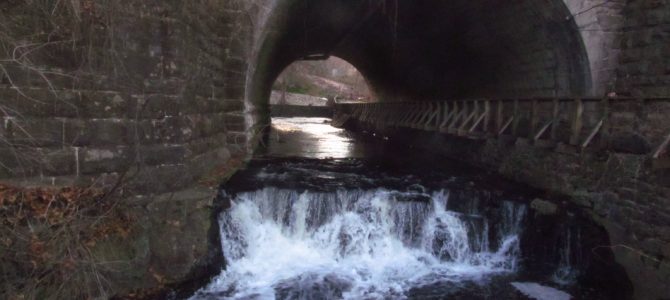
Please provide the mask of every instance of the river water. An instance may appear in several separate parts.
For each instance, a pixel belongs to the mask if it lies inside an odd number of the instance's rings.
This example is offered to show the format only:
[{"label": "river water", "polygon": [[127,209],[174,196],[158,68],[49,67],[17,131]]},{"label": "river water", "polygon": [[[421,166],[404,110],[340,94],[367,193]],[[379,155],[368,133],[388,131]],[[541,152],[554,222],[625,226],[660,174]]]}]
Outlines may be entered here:
[{"label": "river water", "polygon": [[222,187],[222,200],[232,203],[219,217],[221,244],[226,263],[220,274],[194,294],[191,299],[623,299],[630,296],[627,280],[608,252],[597,247],[608,243],[602,230],[559,202],[556,213],[545,215],[531,209],[530,203],[542,193],[452,161],[393,144],[378,136],[358,136],[330,126],[325,118],[275,118],[267,140],[252,162]]}]

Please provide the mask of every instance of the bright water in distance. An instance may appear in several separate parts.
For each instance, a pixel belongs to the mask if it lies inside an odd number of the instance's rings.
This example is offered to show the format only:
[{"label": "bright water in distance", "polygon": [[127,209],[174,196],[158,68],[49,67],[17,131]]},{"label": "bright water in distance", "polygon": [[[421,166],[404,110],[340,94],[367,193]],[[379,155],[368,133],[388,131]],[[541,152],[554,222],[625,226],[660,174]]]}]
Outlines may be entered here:
[{"label": "bright water in distance", "polygon": [[[588,261],[580,255],[578,235],[587,230],[564,225],[551,225],[544,233],[528,227],[548,223],[534,218],[525,201],[529,197],[504,183],[492,183],[490,177],[448,161],[429,158],[407,160],[412,153],[398,149],[379,138],[375,141],[355,138],[343,130],[333,128],[322,118],[276,118],[266,146],[252,163],[223,187],[223,200],[232,203],[219,217],[222,250],[226,261],[225,269],[208,284],[193,295],[192,299],[544,299],[568,299],[572,298],[607,299],[612,296],[598,290],[598,283],[579,284],[579,278],[591,270],[574,266]],[[532,257],[526,253],[542,249],[546,252]],[[454,166],[436,167],[443,164]]]},{"label": "bright water in distance", "polygon": [[358,142],[349,134],[345,130],[333,127],[329,125],[330,119],[322,118],[311,118],[296,117],[292,118],[273,118],[271,130],[268,137],[267,146],[264,150],[264,156],[275,157],[292,157],[315,158],[323,159],[326,158],[357,158],[364,157],[366,149],[362,143]]}]

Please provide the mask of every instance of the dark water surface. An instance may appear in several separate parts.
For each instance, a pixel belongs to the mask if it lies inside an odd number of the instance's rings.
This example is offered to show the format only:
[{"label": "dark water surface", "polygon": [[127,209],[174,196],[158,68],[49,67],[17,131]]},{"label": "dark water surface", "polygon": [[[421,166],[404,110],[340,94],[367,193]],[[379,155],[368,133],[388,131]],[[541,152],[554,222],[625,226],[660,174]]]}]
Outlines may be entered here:
[{"label": "dark water surface", "polygon": [[276,118],[265,146],[251,163],[222,187],[222,201],[231,201],[232,206],[221,214],[219,222],[226,267],[219,275],[195,294],[191,299],[627,299],[630,294],[628,281],[604,245],[609,244],[604,231],[558,200],[556,214],[541,214],[531,208],[530,201],[545,196],[540,192],[450,160],[389,143],[383,137],[359,136],[329,126],[325,118]]}]

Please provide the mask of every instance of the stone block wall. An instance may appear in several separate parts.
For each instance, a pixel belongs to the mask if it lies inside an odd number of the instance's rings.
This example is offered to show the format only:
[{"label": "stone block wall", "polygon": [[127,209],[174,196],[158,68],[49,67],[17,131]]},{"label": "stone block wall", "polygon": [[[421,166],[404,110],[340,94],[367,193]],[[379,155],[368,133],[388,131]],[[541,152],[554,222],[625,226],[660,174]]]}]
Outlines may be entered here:
[{"label": "stone block wall", "polygon": [[[280,64],[273,64],[287,52],[261,48],[265,40],[282,38],[271,18],[277,7],[301,7],[297,1],[244,0],[54,1],[1,1],[0,20],[5,25],[0,36],[0,182],[27,186],[76,185],[110,188],[122,179],[119,194],[135,200],[140,229],[130,241],[144,257],[112,257],[132,261],[129,268],[138,270],[137,280],[121,286],[117,290],[157,285],[150,270],[161,270],[167,260],[180,272],[171,275],[170,283],[183,281],[193,266],[207,264],[203,259],[212,246],[205,233],[213,227],[212,221],[192,222],[210,215],[214,190],[200,187],[203,180],[218,183],[211,175],[235,170],[227,165],[233,156],[245,156],[253,146],[254,127],[267,120],[267,103],[262,99],[248,99],[255,87],[271,87],[271,75]],[[598,96],[613,90],[620,94],[646,97],[670,95],[670,0],[585,1],[569,0],[538,4],[531,1],[492,3],[488,1],[453,1],[444,7],[455,7],[454,24],[466,24],[464,35],[471,49],[443,49],[480,51],[477,64],[458,64],[454,66],[479,66],[453,81],[468,96]],[[509,149],[503,144],[468,152],[473,159],[523,181],[548,189],[567,186],[571,192],[585,189],[594,212],[623,229],[623,238],[657,257],[668,255],[667,228],[660,221],[667,220],[667,189],[652,189],[668,176],[634,171],[645,164],[633,154],[612,155],[604,166],[593,157],[558,156],[534,149]],[[667,106],[648,100],[646,104],[620,103],[611,105],[611,135],[621,135],[625,145],[643,145],[631,153],[649,153],[670,131]],[[389,34],[385,25],[363,33],[344,50],[363,63],[393,52],[389,46],[379,53],[363,43],[380,34]],[[595,176],[614,168],[626,181],[615,190],[616,198],[604,190],[618,179],[599,179]],[[164,243],[179,234],[192,234],[194,238],[171,250]],[[378,78],[386,78],[386,61],[380,59],[375,67]],[[413,44],[406,47],[409,59],[397,62],[411,64],[417,56]],[[599,120],[595,117],[586,118],[582,136]],[[563,107],[560,122],[569,123],[569,107]],[[261,61],[263,51],[280,53],[275,58]],[[533,181],[546,176],[557,179],[551,185]],[[596,116],[596,107],[587,105],[585,116]],[[431,50],[435,40],[415,41]],[[287,9],[285,18],[305,20]],[[550,116],[550,107],[540,107],[542,116]],[[591,191],[584,182],[601,184]],[[445,96],[453,92],[450,86],[444,85]],[[297,44],[323,50],[316,44]],[[576,30],[583,40],[574,40]],[[252,80],[267,81],[254,86]],[[406,89],[417,94],[420,89]]]},{"label": "stone block wall", "polygon": [[[195,1],[184,3],[180,1],[138,1],[122,7],[111,4],[94,4],[90,11],[92,24],[100,23],[93,36],[108,35],[107,41],[90,41],[88,55],[95,55],[95,60],[77,56],[76,49],[74,62],[65,62],[58,49],[44,48],[29,54],[31,61],[19,59],[3,65],[0,95],[2,134],[0,179],[28,185],[109,185],[123,176],[127,195],[159,194],[188,188],[219,165],[224,165],[231,155],[240,154],[247,149],[244,140],[236,137],[247,129],[243,115],[247,65],[247,57],[250,51],[251,25],[245,18],[246,8],[236,1],[213,2]],[[22,10],[30,16],[30,9],[18,5],[6,8],[5,14],[15,17]],[[92,25],[83,21],[72,25],[72,31],[83,30]],[[10,58],[12,48],[22,45],[7,43],[4,54]],[[61,68],[54,68],[53,58],[63,60]],[[90,35],[83,34],[78,42],[85,43]]]},{"label": "stone block wall", "polygon": [[[234,111],[235,101],[220,100],[198,96],[192,98],[174,94],[132,94],[110,91],[78,90],[74,89],[50,91],[44,88],[31,89],[28,93],[37,94],[32,101],[22,94],[24,89],[4,87],[1,96],[6,107],[14,112],[3,117],[3,137],[15,147],[2,149],[2,156],[5,167],[1,173],[4,178],[36,184],[52,184],[61,185],[97,183],[101,175],[111,179],[136,169],[151,173],[159,180],[162,175],[174,171],[184,177],[171,178],[171,187],[177,189],[191,184],[206,169],[198,169],[198,160],[214,159],[218,155],[223,155],[217,159],[225,161],[229,153],[226,137],[226,126],[232,126],[227,114]],[[153,192],[159,193],[170,191],[153,185]],[[151,192],[149,188],[141,192]]]},{"label": "stone block wall", "polygon": [[670,1],[666,0],[633,1],[629,0],[623,12],[625,19],[623,30],[620,40],[621,56],[617,68],[617,91],[635,96],[665,96],[670,95]]},{"label": "stone block wall", "polygon": [[[498,95],[513,96],[566,96],[575,95],[600,97],[612,92],[627,92],[620,82],[626,73],[616,69],[619,64],[633,63],[628,68],[640,68],[635,63],[641,60],[640,56],[655,56],[654,62],[660,63],[659,50],[666,48],[667,41],[664,27],[668,20],[662,10],[668,5],[663,1],[635,1],[619,0],[609,1],[587,0],[565,0],[547,3],[523,2],[501,7],[487,3],[476,5],[475,13],[477,22],[468,33],[474,42],[484,48],[492,48],[502,52],[509,51],[513,52],[500,68],[504,69],[499,80],[500,85],[484,87],[494,90]],[[630,46],[629,38],[639,40],[639,33],[646,34],[649,41],[644,45]],[[579,40],[574,40],[568,33],[571,29],[578,32]],[[644,93],[648,96],[668,95],[664,93]],[[579,51],[584,51],[587,57],[580,57]],[[579,82],[579,76],[584,76],[585,82]],[[661,71],[652,76],[663,75]]]},{"label": "stone block wall", "polygon": [[573,19],[575,22],[580,33],[589,59],[589,63],[592,87],[588,95],[600,97],[610,92],[614,91],[616,79],[616,69],[612,67],[618,64],[620,54],[621,50],[619,46],[624,18],[622,11],[626,4],[626,0],[603,1],[591,0],[563,0],[570,10],[571,16],[566,16],[566,20]]},{"label": "stone block wall", "polygon": [[[439,153],[451,158],[471,164],[545,191],[550,195],[562,195],[607,230],[611,242],[601,247],[611,249],[618,263],[624,267],[633,285],[635,299],[661,299],[670,293],[670,234],[670,170],[653,168],[649,149],[635,149],[625,152],[615,149],[595,145],[582,151],[574,151],[564,144],[535,144],[527,137],[528,131],[519,130],[520,138],[511,136],[483,138],[472,138],[427,130],[416,130],[406,126],[385,123],[379,109],[370,110],[362,117],[354,111],[352,105],[337,105],[334,124],[343,124],[350,129],[363,131],[386,138],[400,147],[416,147]],[[649,110],[659,109],[666,114],[670,108],[668,103],[619,102],[612,105],[610,124],[613,139],[625,148],[656,140],[653,131],[648,130],[654,126],[648,120],[658,116]],[[520,114],[525,120],[520,127],[528,127],[528,112]],[[647,118],[639,118],[631,111],[643,111]],[[520,106],[520,110],[530,110],[528,105]],[[584,110],[597,111],[597,107],[593,106]],[[588,130],[584,128],[581,141]],[[419,123],[412,128],[423,128]],[[506,105],[504,112],[510,111]],[[623,122],[626,118],[633,122]]]},{"label": "stone block wall", "polygon": [[[0,39],[0,183],[22,186],[89,186],[108,190],[115,188],[115,198],[106,201],[122,201],[129,231],[124,237],[112,235],[101,239],[87,249],[94,263],[105,262],[104,286],[87,289],[97,291],[93,296],[105,298],[124,294],[136,289],[175,285],[207,277],[221,266],[220,244],[216,239],[216,188],[222,177],[236,170],[230,162],[248,153],[245,111],[246,84],[255,26],[254,1],[103,1],[9,1],[0,3],[0,23],[9,26]],[[0,270],[7,270],[3,261]]]},{"label": "stone block wall", "polygon": [[[467,36],[477,51],[495,50],[496,54],[492,53],[485,55],[491,59],[489,70],[480,71],[494,74],[498,77],[488,83],[472,89],[484,91],[489,95],[506,96],[564,96],[577,93],[584,94],[590,93],[591,84],[589,80],[588,63],[585,50],[579,39],[579,33],[573,21],[569,16],[571,12],[564,6],[563,1],[549,1],[541,3],[523,2],[493,4],[485,1],[469,1],[466,15],[471,16]],[[488,75],[481,74],[477,77],[484,77]]]}]

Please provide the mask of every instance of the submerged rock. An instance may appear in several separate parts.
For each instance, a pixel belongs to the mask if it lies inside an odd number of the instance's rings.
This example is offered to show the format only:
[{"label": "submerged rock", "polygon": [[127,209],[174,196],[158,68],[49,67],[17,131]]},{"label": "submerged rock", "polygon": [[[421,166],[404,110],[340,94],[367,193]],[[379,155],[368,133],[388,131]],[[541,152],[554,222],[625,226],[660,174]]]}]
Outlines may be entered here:
[{"label": "submerged rock", "polygon": [[512,282],[511,285],[513,286],[523,294],[530,298],[540,300],[569,300],[572,298],[570,294],[554,288],[530,282]]},{"label": "submerged rock", "polygon": [[552,215],[556,214],[558,210],[558,206],[555,204],[551,202],[537,198],[531,202],[531,208],[537,212],[538,214],[545,215]]}]

